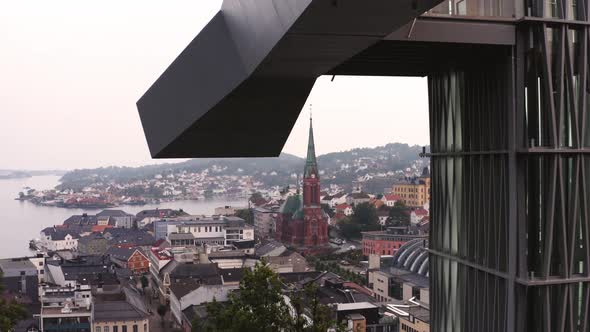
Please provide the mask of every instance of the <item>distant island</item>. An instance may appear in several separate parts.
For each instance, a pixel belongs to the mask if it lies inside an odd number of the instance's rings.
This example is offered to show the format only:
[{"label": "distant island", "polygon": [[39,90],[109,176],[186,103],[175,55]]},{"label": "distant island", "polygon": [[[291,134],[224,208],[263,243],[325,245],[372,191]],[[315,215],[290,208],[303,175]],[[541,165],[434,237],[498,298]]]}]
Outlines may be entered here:
[{"label": "distant island", "polygon": [[[104,208],[125,205],[140,205],[167,201],[190,200],[199,200],[217,197],[232,198],[248,197],[255,192],[261,192],[273,196],[299,185],[302,175],[304,159],[290,154],[282,154],[276,158],[260,158],[194,159],[177,163],[150,165],[138,167],[107,167],[92,169],[81,169],[68,172],[63,175],[58,186],[54,190],[37,191],[33,188],[18,194],[18,199],[31,201],[36,204],[72,208]],[[424,147],[398,143],[393,143],[374,148],[360,148],[318,156],[317,160],[321,168],[320,174],[324,188],[328,191],[350,191],[354,189],[361,189],[368,192],[381,193],[386,192],[394,183],[409,177],[419,176],[424,166],[428,165],[429,160],[418,157]]]},{"label": "distant island", "polygon": [[28,170],[0,170],[0,180],[5,179],[13,179],[28,178],[34,176],[39,176],[52,175],[61,176],[65,175],[68,171],[58,170],[32,170],[34,171]]}]

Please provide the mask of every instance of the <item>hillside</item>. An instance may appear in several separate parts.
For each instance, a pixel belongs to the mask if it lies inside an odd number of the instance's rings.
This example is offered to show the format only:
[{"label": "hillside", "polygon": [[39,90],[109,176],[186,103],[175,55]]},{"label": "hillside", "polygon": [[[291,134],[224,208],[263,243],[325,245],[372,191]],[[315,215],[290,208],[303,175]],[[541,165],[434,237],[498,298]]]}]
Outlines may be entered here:
[{"label": "hillside", "polygon": [[[190,173],[198,173],[214,170],[215,175],[237,175],[250,176],[268,186],[283,186],[293,182],[293,174],[299,174],[303,171],[304,159],[296,156],[284,153],[277,158],[234,158],[212,159],[194,159],[178,163],[151,165],[139,167],[111,167],[76,170],[69,172],[62,177],[60,189],[70,188],[76,190],[93,183],[100,182],[106,183],[111,182],[121,183],[145,179],[150,179],[158,175],[163,176],[185,172]],[[360,148],[318,156],[318,162],[324,184],[336,184],[347,187],[356,179],[367,174],[380,174],[405,169],[412,166],[417,159],[422,147],[399,143],[394,143],[374,148]]]}]

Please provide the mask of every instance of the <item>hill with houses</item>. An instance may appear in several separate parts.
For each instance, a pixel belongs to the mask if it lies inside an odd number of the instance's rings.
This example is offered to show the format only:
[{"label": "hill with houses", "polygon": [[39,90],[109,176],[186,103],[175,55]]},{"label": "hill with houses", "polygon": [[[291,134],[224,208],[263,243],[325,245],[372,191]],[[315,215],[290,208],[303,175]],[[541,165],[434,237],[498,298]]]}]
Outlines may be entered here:
[{"label": "hill with houses", "polygon": [[[194,159],[177,163],[149,165],[140,167],[107,167],[92,169],[81,169],[68,172],[61,178],[60,190],[70,189],[75,191],[101,183],[124,183],[161,178],[171,178],[180,174],[199,174],[203,177],[250,177],[251,181],[266,187],[284,186],[294,184],[303,170],[304,159],[290,154],[284,153],[275,158],[250,158]],[[346,151],[330,153],[318,156],[318,163],[321,171],[322,185],[326,187],[332,185],[338,186],[346,190],[357,184],[362,184],[365,191],[380,192],[398,178],[418,173],[429,161],[418,156],[423,151],[421,146],[398,143],[392,143],[374,148],[358,148]]]}]

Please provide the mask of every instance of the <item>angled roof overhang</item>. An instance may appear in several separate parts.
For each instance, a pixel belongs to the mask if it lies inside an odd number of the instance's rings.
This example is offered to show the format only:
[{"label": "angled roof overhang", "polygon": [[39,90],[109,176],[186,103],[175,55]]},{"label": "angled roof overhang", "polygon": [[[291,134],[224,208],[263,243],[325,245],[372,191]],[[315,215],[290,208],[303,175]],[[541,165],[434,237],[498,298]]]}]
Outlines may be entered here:
[{"label": "angled roof overhang", "polygon": [[142,123],[151,154],[155,158],[214,157],[251,157],[278,156],[317,78],[384,38],[398,28],[437,4],[441,0],[224,0],[222,8],[137,103]]}]

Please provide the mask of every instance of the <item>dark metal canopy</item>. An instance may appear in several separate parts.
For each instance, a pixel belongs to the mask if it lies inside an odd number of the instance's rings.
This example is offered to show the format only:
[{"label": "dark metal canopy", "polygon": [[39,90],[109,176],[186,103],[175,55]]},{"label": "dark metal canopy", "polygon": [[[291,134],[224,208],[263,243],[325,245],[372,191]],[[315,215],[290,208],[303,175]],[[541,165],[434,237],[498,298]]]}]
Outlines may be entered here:
[{"label": "dark metal canopy", "polygon": [[[222,8],[144,95],[137,104],[151,154],[155,158],[278,156],[310,92],[317,77],[327,73],[357,54],[382,40],[398,28],[437,4],[439,0],[224,0]],[[340,67],[339,74],[346,74],[345,67]]]}]

